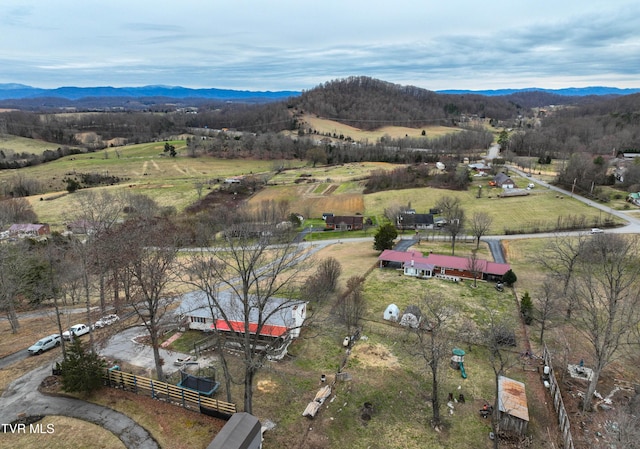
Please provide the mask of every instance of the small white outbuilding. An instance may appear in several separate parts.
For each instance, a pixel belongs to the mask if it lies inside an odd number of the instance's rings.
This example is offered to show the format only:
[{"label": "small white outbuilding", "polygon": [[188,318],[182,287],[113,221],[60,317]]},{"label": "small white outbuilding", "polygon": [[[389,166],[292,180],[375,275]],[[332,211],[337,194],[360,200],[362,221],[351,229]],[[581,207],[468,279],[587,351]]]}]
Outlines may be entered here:
[{"label": "small white outbuilding", "polygon": [[398,306],[394,304],[390,304],[386,309],[384,312],[384,314],[383,318],[386,320],[397,322],[399,318],[400,312]]}]

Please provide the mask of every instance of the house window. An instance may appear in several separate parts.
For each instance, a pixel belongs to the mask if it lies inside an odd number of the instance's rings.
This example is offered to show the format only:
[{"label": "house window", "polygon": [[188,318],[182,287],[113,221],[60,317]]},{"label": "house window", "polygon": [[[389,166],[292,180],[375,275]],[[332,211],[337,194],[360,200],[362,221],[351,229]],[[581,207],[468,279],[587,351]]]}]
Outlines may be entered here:
[{"label": "house window", "polygon": [[440,273],[444,275],[445,273],[446,275],[446,269],[445,267],[441,267],[440,272]]},{"label": "house window", "polygon": [[191,316],[190,319],[192,323],[206,323],[206,318],[202,317],[197,317]]}]

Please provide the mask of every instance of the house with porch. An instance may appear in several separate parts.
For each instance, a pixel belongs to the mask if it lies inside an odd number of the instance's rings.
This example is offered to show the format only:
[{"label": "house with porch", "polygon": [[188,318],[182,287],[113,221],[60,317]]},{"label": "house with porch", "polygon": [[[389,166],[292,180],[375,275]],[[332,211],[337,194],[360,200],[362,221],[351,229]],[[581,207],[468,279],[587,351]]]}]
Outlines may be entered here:
[{"label": "house with porch", "polygon": [[433,214],[422,214],[402,212],[397,216],[396,227],[402,230],[420,230],[429,229],[433,228],[434,224],[434,218]]},{"label": "house with porch", "polygon": [[301,328],[306,318],[307,303],[303,301],[280,298],[269,298],[264,306],[260,307],[258,303],[258,298],[250,298],[248,317],[245,317],[243,301],[232,291],[220,292],[215,303],[209,300],[203,291],[195,291],[184,294],[177,311],[180,321],[185,327],[206,332],[223,332],[231,335],[227,339],[232,345],[234,337],[239,337],[245,334],[246,324],[251,335],[258,336],[259,345],[269,350],[270,359],[279,359],[286,355],[288,347],[292,340],[300,336]]},{"label": "house with porch", "polygon": [[421,278],[439,278],[457,281],[464,279],[491,281],[500,281],[505,273],[510,270],[510,265],[488,261],[483,259],[476,259],[473,264],[469,258],[456,256],[450,256],[430,253],[427,257],[416,251],[403,251],[385,250],[378,258],[380,268],[389,267],[403,270],[404,275]]},{"label": "house with porch", "polygon": [[325,225],[327,229],[348,231],[357,230],[362,230],[363,228],[364,221],[362,216],[327,216],[325,220],[326,225]]},{"label": "house with porch", "polygon": [[495,186],[500,187],[504,189],[511,189],[516,188],[515,182],[506,174],[501,172],[496,175],[490,183],[491,186]]}]

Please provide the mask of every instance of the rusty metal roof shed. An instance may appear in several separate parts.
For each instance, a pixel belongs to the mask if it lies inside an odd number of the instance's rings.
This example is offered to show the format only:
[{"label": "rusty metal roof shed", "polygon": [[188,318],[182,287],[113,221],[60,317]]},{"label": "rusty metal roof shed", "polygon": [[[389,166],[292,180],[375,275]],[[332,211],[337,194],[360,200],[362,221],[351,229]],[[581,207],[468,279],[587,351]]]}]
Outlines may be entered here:
[{"label": "rusty metal roof shed", "polygon": [[498,383],[498,401],[499,411],[529,422],[529,417],[528,408],[525,388],[525,384],[500,375]]}]

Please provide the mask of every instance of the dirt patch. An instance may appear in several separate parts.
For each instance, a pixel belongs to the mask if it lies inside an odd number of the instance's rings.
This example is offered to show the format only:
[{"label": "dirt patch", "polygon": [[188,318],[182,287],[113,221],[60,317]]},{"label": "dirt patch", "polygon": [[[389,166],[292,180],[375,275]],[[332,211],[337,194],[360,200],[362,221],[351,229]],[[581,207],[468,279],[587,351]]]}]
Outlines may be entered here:
[{"label": "dirt patch", "polygon": [[398,359],[387,347],[381,344],[360,343],[353,348],[351,356],[356,360],[366,366],[385,367],[399,367]]},{"label": "dirt patch", "polygon": [[323,193],[323,195],[330,195],[334,192],[336,191],[339,186],[338,184],[333,184],[327,188]]},{"label": "dirt patch", "polygon": [[185,209],[187,213],[193,214],[207,210],[211,211],[217,209],[221,208],[229,210],[234,209],[241,205],[246,200],[251,196],[248,191],[239,191],[235,194],[231,190],[221,189],[214,189],[203,198]]},{"label": "dirt patch", "polygon": [[263,393],[271,393],[275,391],[278,386],[277,383],[271,380],[261,380],[257,382],[256,386],[257,390],[258,390]]}]

